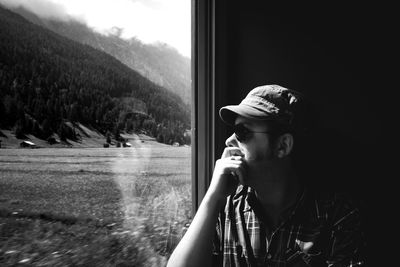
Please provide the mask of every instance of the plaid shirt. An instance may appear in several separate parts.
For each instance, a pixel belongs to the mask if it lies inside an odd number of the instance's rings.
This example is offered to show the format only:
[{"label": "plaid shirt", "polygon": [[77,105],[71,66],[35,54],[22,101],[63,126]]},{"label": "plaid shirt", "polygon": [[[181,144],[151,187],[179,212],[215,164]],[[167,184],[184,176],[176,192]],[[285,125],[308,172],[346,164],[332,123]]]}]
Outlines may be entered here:
[{"label": "plaid shirt", "polygon": [[286,213],[279,226],[274,229],[268,226],[268,221],[252,189],[244,186],[239,186],[235,194],[228,197],[225,208],[220,214],[217,225],[214,243],[214,266],[348,266],[364,266],[365,261],[362,255],[362,250],[365,246],[363,235],[360,225],[360,217],[359,210],[344,196],[337,194],[318,194],[305,190],[296,202]]}]

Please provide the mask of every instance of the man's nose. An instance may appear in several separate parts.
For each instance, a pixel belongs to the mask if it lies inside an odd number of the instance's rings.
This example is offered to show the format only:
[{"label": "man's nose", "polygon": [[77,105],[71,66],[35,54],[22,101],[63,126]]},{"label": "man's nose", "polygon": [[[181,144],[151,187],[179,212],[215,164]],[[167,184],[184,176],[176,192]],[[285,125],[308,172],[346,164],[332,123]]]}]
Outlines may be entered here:
[{"label": "man's nose", "polygon": [[236,134],[232,134],[231,136],[226,139],[225,144],[228,147],[238,147],[238,143],[236,138],[235,135]]}]

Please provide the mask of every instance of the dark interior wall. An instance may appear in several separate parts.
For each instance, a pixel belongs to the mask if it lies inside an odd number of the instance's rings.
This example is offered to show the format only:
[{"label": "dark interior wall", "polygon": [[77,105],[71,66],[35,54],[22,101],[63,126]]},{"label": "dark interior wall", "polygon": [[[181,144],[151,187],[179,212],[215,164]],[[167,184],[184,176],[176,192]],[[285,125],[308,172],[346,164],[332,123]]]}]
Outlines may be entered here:
[{"label": "dark interior wall", "polygon": [[[223,44],[226,55],[220,65],[225,69],[225,91],[219,97],[217,104],[222,105],[240,102],[250,89],[263,84],[277,84],[305,93],[315,105],[321,124],[321,138],[318,142],[319,153],[328,152],[322,155],[325,163],[332,163],[335,168],[329,173],[333,175],[339,164],[349,164],[345,169],[349,172],[355,171],[359,173],[345,182],[359,190],[360,180],[365,183],[362,173],[371,171],[365,168],[364,158],[379,145],[379,137],[382,126],[376,108],[376,90],[377,86],[371,78],[379,65],[374,65],[376,53],[373,43],[379,33],[371,22],[369,13],[357,14],[350,6],[346,9],[341,7],[325,9],[292,8],[267,5],[245,5],[238,1],[229,1],[224,10],[226,20]],[[339,179],[343,179],[343,170],[340,171],[332,182],[337,185]],[[360,163],[363,167],[355,167]]]},{"label": "dark interior wall", "polygon": [[[319,186],[350,192],[364,203],[365,219],[369,240],[374,241],[380,233],[376,232],[375,227],[382,224],[382,217],[387,216],[378,199],[384,199],[386,179],[382,171],[386,155],[381,152],[382,140],[385,135],[384,128],[383,110],[384,103],[382,95],[390,94],[383,82],[389,74],[382,70],[389,54],[385,34],[393,25],[388,22],[386,13],[375,6],[316,6],[283,6],[279,7],[260,3],[235,1],[217,1],[216,12],[216,78],[217,83],[216,102],[217,109],[224,105],[238,103],[254,87],[264,84],[277,84],[305,93],[316,107],[320,125],[315,131],[314,143],[307,152],[304,163],[312,167],[313,181]],[[224,147],[224,140],[229,134],[217,117],[216,158],[220,155]]]}]

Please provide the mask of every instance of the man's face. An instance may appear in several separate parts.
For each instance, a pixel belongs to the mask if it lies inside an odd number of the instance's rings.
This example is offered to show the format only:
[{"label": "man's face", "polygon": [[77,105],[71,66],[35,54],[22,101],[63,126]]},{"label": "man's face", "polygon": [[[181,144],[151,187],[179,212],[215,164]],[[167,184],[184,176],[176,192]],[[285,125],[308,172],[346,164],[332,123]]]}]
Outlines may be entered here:
[{"label": "man's face", "polygon": [[264,122],[253,120],[247,119],[241,116],[238,116],[235,121],[235,126],[238,127],[240,133],[243,133],[238,136],[233,133],[226,141],[226,145],[232,147],[237,147],[244,156],[245,161],[250,167],[254,164],[260,164],[258,163],[266,164],[273,159],[273,148],[269,137],[269,133],[268,125]]}]

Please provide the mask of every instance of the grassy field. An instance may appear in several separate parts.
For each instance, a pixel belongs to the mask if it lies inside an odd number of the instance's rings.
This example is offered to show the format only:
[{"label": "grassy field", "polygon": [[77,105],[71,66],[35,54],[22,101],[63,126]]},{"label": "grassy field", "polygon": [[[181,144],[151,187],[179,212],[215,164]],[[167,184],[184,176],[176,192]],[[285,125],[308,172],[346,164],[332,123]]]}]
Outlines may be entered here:
[{"label": "grassy field", "polygon": [[168,257],[190,223],[191,208],[190,147],[173,147],[153,142],[138,143],[129,148],[112,148],[0,149],[0,266],[165,266]]}]

